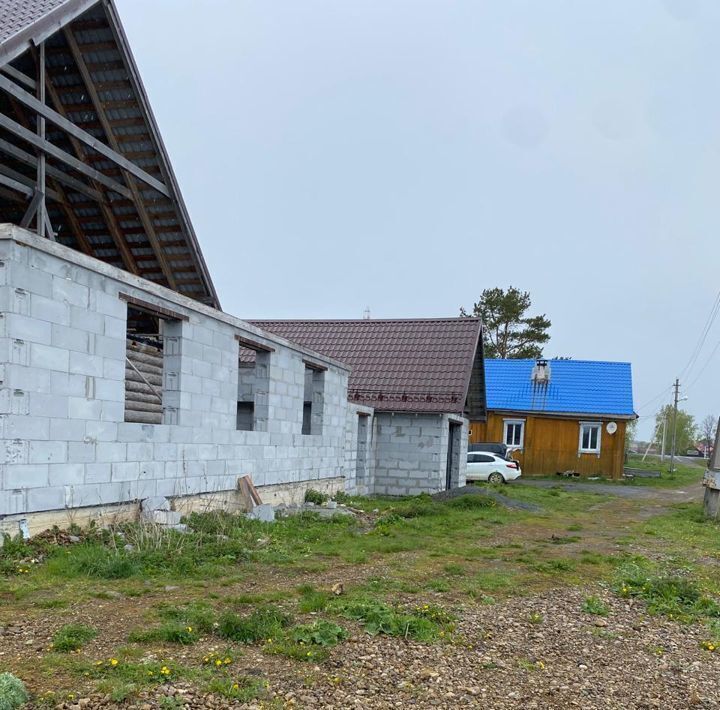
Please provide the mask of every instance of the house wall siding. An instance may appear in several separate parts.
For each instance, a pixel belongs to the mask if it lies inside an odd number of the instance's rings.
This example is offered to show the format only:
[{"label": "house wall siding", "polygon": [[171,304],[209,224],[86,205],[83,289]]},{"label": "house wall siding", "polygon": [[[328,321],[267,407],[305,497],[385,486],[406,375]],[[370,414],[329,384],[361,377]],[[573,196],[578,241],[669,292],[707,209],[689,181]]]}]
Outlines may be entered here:
[{"label": "house wall siding", "polygon": [[[626,421],[618,419],[585,415],[580,419],[567,419],[535,414],[503,414],[490,411],[486,422],[472,422],[469,442],[503,442],[504,419],[525,419],[525,425],[523,449],[513,451],[512,457],[520,462],[524,475],[551,475],[558,472],[575,471],[583,475],[595,475],[617,478],[622,476],[624,461]],[[600,454],[578,453],[580,421],[598,421],[603,423]],[[605,424],[614,420],[619,428],[612,435],[607,432]]]}]

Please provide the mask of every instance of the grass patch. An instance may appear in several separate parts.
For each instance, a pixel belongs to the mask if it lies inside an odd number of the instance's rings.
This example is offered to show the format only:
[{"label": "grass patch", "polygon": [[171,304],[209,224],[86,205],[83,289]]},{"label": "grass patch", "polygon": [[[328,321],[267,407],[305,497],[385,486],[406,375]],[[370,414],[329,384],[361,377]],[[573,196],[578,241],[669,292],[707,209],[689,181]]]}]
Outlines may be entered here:
[{"label": "grass patch", "polygon": [[672,571],[658,574],[648,563],[634,562],[625,565],[619,569],[615,590],[621,597],[634,597],[642,599],[646,602],[649,613],[663,615],[676,620],[687,623],[704,619],[720,618],[720,605],[714,600],[704,595],[697,581],[684,572]]},{"label": "grass patch", "polygon": [[94,628],[80,624],[69,624],[60,628],[54,635],[52,639],[52,647],[56,652],[65,653],[76,651],[83,647],[84,645],[97,636],[97,632]]},{"label": "grass patch", "polygon": [[367,633],[371,635],[383,634],[414,639],[426,643],[430,643],[438,640],[454,630],[453,618],[438,607],[427,605],[416,607],[411,611],[391,606],[371,598],[359,598],[340,601],[333,606],[340,615],[360,622]]},{"label": "grass patch", "polygon": [[443,568],[444,572],[449,575],[454,576],[465,576],[466,572],[465,568],[461,565],[454,563],[447,563]]},{"label": "grass patch", "polygon": [[609,608],[607,604],[597,597],[593,596],[588,596],[583,602],[581,606],[581,610],[586,613],[606,617],[609,613]]},{"label": "grass patch", "polygon": [[174,622],[168,622],[159,627],[145,630],[137,630],[130,633],[128,637],[129,641],[139,643],[164,642],[185,645],[190,645],[195,643],[199,639],[198,630],[194,627],[182,623]]},{"label": "grass patch", "polygon": [[332,596],[329,592],[315,589],[312,585],[304,585],[299,588],[300,598],[298,605],[298,612],[306,614],[316,612],[320,612],[325,610]]},{"label": "grass patch", "polygon": [[226,612],[219,617],[218,634],[223,638],[245,644],[254,643],[262,640],[281,636],[282,632],[291,622],[291,617],[277,607],[271,606],[266,606],[255,611],[248,616],[243,617],[231,612]]},{"label": "grass patch", "polygon": [[233,700],[242,703],[248,703],[265,695],[268,684],[263,680],[246,676],[239,676],[228,678],[214,678],[206,684],[206,688],[207,692],[217,695],[229,700]]}]

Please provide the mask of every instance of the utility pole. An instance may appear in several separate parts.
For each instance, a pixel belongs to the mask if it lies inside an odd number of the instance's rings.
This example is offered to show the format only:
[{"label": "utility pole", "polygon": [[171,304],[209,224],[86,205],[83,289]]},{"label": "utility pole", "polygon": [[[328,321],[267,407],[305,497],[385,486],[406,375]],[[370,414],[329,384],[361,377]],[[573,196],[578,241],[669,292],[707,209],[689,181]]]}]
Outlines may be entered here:
[{"label": "utility pole", "polygon": [[674,473],[674,464],[676,445],[676,433],[677,414],[679,394],[679,380],[677,377],[673,386],[674,390],[674,402],[673,407],[672,430],[671,457],[670,455],[670,472]]}]

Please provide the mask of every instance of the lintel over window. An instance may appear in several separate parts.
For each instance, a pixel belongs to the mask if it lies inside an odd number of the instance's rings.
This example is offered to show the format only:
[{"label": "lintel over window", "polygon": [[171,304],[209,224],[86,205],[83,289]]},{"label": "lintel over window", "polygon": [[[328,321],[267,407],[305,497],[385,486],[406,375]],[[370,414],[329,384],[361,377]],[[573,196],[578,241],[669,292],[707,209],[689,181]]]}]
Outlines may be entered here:
[{"label": "lintel over window", "polygon": [[579,453],[590,453],[599,455],[601,448],[601,442],[602,422],[580,422],[579,433]]}]

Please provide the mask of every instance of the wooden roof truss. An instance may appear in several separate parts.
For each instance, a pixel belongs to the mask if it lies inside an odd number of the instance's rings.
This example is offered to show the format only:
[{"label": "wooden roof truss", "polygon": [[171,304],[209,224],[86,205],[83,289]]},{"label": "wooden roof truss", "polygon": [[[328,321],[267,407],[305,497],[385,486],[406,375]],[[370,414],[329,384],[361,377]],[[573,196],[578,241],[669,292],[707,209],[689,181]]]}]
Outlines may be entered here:
[{"label": "wooden roof truss", "polygon": [[79,15],[72,16],[56,31],[38,31],[39,41],[30,41],[22,52],[6,53],[0,46],[0,222],[12,222],[95,257],[218,308],[219,303],[125,37],[111,0],[101,0],[90,6],[69,0],[68,7],[77,3]]}]

